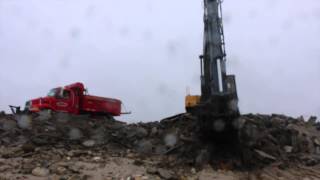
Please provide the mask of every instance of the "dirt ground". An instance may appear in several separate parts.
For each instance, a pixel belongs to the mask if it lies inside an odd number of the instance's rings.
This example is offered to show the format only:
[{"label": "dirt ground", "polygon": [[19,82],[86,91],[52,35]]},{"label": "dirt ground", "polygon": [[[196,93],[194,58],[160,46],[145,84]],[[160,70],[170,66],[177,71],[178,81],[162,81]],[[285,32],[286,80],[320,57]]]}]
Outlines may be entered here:
[{"label": "dirt ground", "polygon": [[[0,174],[1,180],[11,180],[15,179],[26,180],[86,180],[130,180],[128,179],[139,180],[166,179],[195,180],[211,180],[215,179],[228,180],[315,180],[320,179],[320,165],[309,167],[297,165],[297,166],[284,169],[280,169],[277,164],[272,164],[267,167],[258,170],[246,171],[220,169],[222,170],[213,169],[210,165],[206,165],[199,169],[191,166],[178,167],[169,169],[165,167],[162,168],[158,165],[163,163],[161,157],[143,158],[139,155],[129,153],[126,157],[112,156],[108,154],[102,154],[89,151],[67,152],[63,155],[59,156],[59,149],[43,151],[40,154],[35,155],[28,157],[27,153],[24,157],[20,157],[5,159],[0,159]],[[52,160],[52,153],[57,155],[58,160]],[[33,164],[34,158],[40,158],[39,163]],[[34,170],[38,167],[41,167],[38,171]],[[31,170],[30,174],[26,173]]]}]

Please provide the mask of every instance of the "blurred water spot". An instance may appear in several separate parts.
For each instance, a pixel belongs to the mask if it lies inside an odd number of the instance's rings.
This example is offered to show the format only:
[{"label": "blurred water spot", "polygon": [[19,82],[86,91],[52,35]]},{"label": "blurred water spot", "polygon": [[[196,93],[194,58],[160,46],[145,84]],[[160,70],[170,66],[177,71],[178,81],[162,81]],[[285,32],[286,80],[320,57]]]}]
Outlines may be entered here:
[{"label": "blurred water spot", "polygon": [[152,153],[153,149],[153,146],[151,142],[147,140],[143,140],[139,142],[138,145],[138,152],[143,153]]},{"label": "blurred water spot", "polygon": [[173,97],[175,96],[175,92],[174,90],[170,88],[170,86],[164,83],[160,83],[162,84],[159,84],[157,88],[157,92],[162,95],[168,97]]},{"label": "blurred water spot", "polygon": [[222,132],[225,128],[225,122],[223,120],[219,119],[220,120],[216,120],[214,123],[214,130],[217,132]]},{"label": "blurred water spot", "polygon": [[16,115],[15,117],[18,124],[18,128],[19,127],[22,129],[31,129],[32,127],[32,117],[28,115]]},{"label": "blurred water spot", "polygon": [[83,142],[82,145],[86,147],[92,147],[96,145],[96,142],[93,140],[87,140]]},{"label": "blurred water spot", "polygon": [[2,122],[2,129],[8,131],[8,130],[12,130],[12,129],[16,128],[17,124],[15,121],[11,120],[6,120]]},{"label": "blurred water spot", "polygon": [[40,115],[36,118],[43,121],[47,121],[47,120],[51,119],[52,115],[50,110],[43,110],[45,111],[41,111],[37,114]]},{"label": "blurred water spot", "polygon": [[162,154],[166,152],[167,150],[167,148],[166,147],[161,145],[157,145],[155,148],[155,153],[158,154]]},{"label": "blurred water spot", "polygon": [[80,129],[76,128],[71,128],[69,132],[69,139],[72,140],[78,140],[82,138],[83,136],[83,135]]},{"label": "blurred water spot", "polygon": [[86,10],[86,16],[88,17],[92,17],[94,15],[96,7],[93,5],[89,5]]},{"label": "blurred water spot", "polygon": [[250,10],[248,13],[248,17],[251,18],[255,18],[260,14],[255,10]]},{"label": "blurred water spot", "polygon": [[130,29],[128,27],[124,26],[125,27],[121,27],[118,32],[119,32],[119,33],[121,37],[125,37],[129,36],[130,32]]},{"label": "blurred water spot", "polygon": [[153,10],[153,1],[149,1],[151,0],[148,1],[144,4],[146,4],[146,8],[147,12],[152,12]]},{"label": "blurred water spot", "polygon": [[314,8],[313,14],[316,19],[319,19],[320,17],[320,8],[316,8],[315,10]]},{"label": "blurred water spot", "polygon": [[50,40],[52,40],[53,35],[54,37],[54,33],[49,27],[45,27],[42,32],[43,34],[47,39],[47,41]]},{"label": "blurred water spot", "polygon": [[278,45],[280,40],[281,39],[277,36],[272,36],[268,38],[269,44],[271,47],[274,47]]},{"label": "blurred water spot", "polygon": [[232,18],[231,14],[227,13],[224,13],[223,18],[223,20],[224,24],[228,24],[232,23]]},{"label": "blurred water spot", "polygon": [[107,130],[103,127],[100,127],[94,131],[91,137],[97,144],[101,144],[105,143],[106,139],[105,137],[106,131]]},{"label": "blurred water spot", "polygon": [[177,42],[172,41],[168,41],[167,44],[167,53],[169,57],[175,57],[177,55],[178,51],[178,46],[179,46]]},{"label": "blurred water spot", "polygon": [[171,147],[175,146],[177,142],[177,136],[174,134],[167,134],[164,139],[165,145]]},{"label": "blurred water spot", "polygon": [[76,28],[72,28],[70,31],[70,34],[71,38],[76,39],[80,37],[81,31],[80,29],[75,27]]},{"label": "blurred water spot", "polygon": [[276,7],[278,0],[270,0],[266,1],[267,3],[267,8],[272,9],[274,9]]},{"label": "blurred water spot", "polygon": [[60,60],[59,65],[60,67],[66,69],[70,67],[70,63],[69,56],[65,54],[63,58]]},{"label": "blurred water spot", "polygon": [[[21,16],[23,11],[22,11],[20,6],[17,4],[11,4],[10,7],[10,11],[14,16],[19,17]],[[1,4],[1,0],[0,2]]]},{"label": "blurred water spot", "polygon": [[283,20],[282,26],[283,30],[288,30],[292,29],[292,28],[294,24],[294,23],[292,19],[288,19],[284,21]]},{"label": "blurred water spot", "polygon": [[151,31],[144,31],[146,32],[142,33],[142,36],[145,41],[149,41],[153,39],[153,35]]},{"label": "blurred water spot", "polygon": [[62,113],[60,112],[56,114],[56,118],[58,122],[60,122],[65,123],[69,121],[70,119],[71,118],[69,114],[65,113]]}]

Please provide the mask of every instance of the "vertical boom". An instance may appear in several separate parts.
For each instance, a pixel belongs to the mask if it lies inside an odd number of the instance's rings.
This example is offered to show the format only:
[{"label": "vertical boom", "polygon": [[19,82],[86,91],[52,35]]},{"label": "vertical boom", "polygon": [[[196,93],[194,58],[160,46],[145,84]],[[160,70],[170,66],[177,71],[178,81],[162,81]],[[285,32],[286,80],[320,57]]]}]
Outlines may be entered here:
[{"label": "vertical boom", "polygon": [[236,139],[237,129],[237,117],[239,116],[237,91],[236,88],[235,75],[226,75],[226,58],[222,17],[221,0],[204,0],[204,34],[203,55],[200,56],[201,64],[201,96],[194,96],[188,95],[186,98],[186,110],[197,117],[201,128],[205,134],[209,134],[216,139],[221,140],[228,138],[232,139]]},{"label": "vertical boom", "polygon": [[202,56],[200,56],[201,60],[201,80],[202,98],[207,99],[213,95],[225,93],[227,91],[226,70],[226,59],[224,37],[222,21],[221,2],[220,0],[204,0],[204,47],[204,51]]}]

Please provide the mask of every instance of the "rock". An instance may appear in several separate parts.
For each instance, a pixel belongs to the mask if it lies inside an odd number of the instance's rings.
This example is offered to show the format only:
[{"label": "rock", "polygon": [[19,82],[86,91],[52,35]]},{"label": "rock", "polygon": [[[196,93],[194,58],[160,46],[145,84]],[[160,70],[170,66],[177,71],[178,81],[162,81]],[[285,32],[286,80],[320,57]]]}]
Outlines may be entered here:
[{"label": "rock", "polygon": [[316,124],[317,118],[316,116],[311,116],[308,121],[309,124]]},{"label": "rock", "polygon": [[138,152],[146,154],[148,154],[152,153],[153,147],[152,143],[149,141],[147,140],[143,140],[138,143],[137,148]]},{"label": "rock", "polygon": [[293,149],[293,147],[291,146],[284,146],[284,151],[285,149],[286,153],[292,153]]},{"label": "rock", "polygon": [[144,128],[142,127],[138,127],[136,130],[136,134],[135,134],[137,138],[142,138],[147,136],[148,135],[148,131]]},{"label": "rock", "polygon": [[66,173],[67,169],[65,167],[59,166],[58,168],[57,166],[56,172],[57,174],[62,175]]},{"label": "rock", "polygon": [[146,172],[150,174],[156,174],[158,172],[156,168],[152,167],[148,167],[150,168],[147,168]]},{"label": "rock", "polygon": [[23,136],[25,135],[21,135],[16,138],[16,142],[15,143],[19,145],[23,144],[27,144],[29,140],[29,137]]},{"label": "rock", "polygon": [[[53,112],[53,116],[45,121],[32,115],[32,122],[20,121],[19,127],[12,114],[0,118],[0,143],[3,148],[0,147],[0,158],[17,158],[30,159],[34,160],[28,164],[24,162],[20,163],[20,171],[30,173],[36,167],[50,167],[51,174],[56,173],[57,167],[62,165],[51,166],[50,163],[61,161],[68,163],[66,167],[67,172],[74,173],[67,168],[70,164],[77,162],[103,164],[110,161],[109,157],[124,157],[139,166],[143,161],[145,166],[149,161],[163,158],[165,162],[157,163],[149,165],[165,168],[178,167],[182,164],[195,165],[202,167],[207,164],[209,159],[218,157],[222,161],[229,161],[230,155],[226,152],[212,153],[217,147],[211,147],[209,142],[201,141],[196,119],[184,114],[178,115],[159,122],[132,124],[127,124],[97,116],[91,117],[70,116],[65,114],[57,115]],[[259,167],[267,166],[274,161],[288,161],[288,167],[294,162],[301,162],[311,164],[319,163],[317,158],[300,160],[303,155],[320,155],[320,140],[319,131],[315,130],[320,124],[311,120],[307,123],[298,119],[279,115],[252,115],[242,115],[239,119],[243,121],[239,131],[241,143],[237,150],[245,155],[245,163]],[[240,160],[236,159],[230,159],[236,167],[242,167]],[[158,170],[153,170],[153,174],[158,174]],[[192,175],[195,170],[187,170]],[[81,169],[73,168],[76,173]],[[18,149],[13,149],[9,147],[18,147]],[[11,169],[16,169],[11,164]],[[66,170],[62,168],[61,173]],[[7,162],[0,165],[7,165]],[[200,168],[197,174],[201,172]]]},{"label": "rock", "polygon": [[[78,175],[74,175],[67,179],[68,180],[80,180],[85,179]],[[87,178],[86,177],[86,179],[87,179]]]},{"label": "rock", "polygon": [[141,166],[144,165],[144,161],[140,160],[134,160],[133,164],[137,166]]},{"label": "rock", "polygon": [[96,145],[96,142],[93,140],[86,140],[88,141],[84,141],[82,144],[83,146],[88,147],[92,147]]},{"label": "rock", "polygon": [[320,146],[320,140],[316,138],[314,140],[314,144],[318,146]]},{"label": "rock", "polygon": [[48,176],[50,172],[49,171],[47,168],[36,167],[36,168],[32,170],[32,174],[35,176],[42,177],[44,177]]},{"label": "rock", "polygon": [[170,179],[176,179],[174,177],[174,173],[171,171],[160,168],[160,169],[157,170],[158,173],[161,178],[169,180]]},{"label": "rock", "polygon": [[15,121],[11,120],[6,120],[2,122],[2,129],[6,131],[9,131],[17,127],[17,123]]},{"label": "rock", "polygon": [[77,163],[71,164],[69,165],[68,168],[69,169],[73,172],[76,173],[80,173],[80,172],[83,168],[83,164],[82,166],[79,162],[75,162]]},{"label": "rock", "polygon": [[197,155],[196,160],[196,165],[199,166],[204,165],[202,164],[207,164],[209,161],[209,153],[206,149],[202,149],[204,150],[201,150],[199,154]]},{"label": "rock", "polygon": [[35,150],[35,146],[33,144],[29,143],[25,144],[23,144],[21,148],[22,148],[22,150],[26,153],[30,152],[34,152]]},{"label": "rock", "polygon": [[308,166],[314,166],[318,164],[319,162],[319,160],[310,158],[311,159],[309,159],[304,163]]},{"label": "rock", "polygon": [[7,165],[1,165],[0,168],[0,172],[4,172],[10,169],[11,167]]},{"label": "rock", "polygon": [[301,116],[296,119],[301,122],[305,122],[305,120],[303,116]]},{"label": "rock", "polygon": [[61,123],[67,123],[71,118],[69,114],[60,112],[58,113],[56,113],[55,116],[57,121]]},{"label": "rock", "polygon": [[2,165],[6,164],[7,160],[3,158],[0,158],[0,165]]},{"label": "rock", "polygon": [[131,177],[130,178],[130,179],[135,180],[146,180],[150,179],[146,176],[140,175],[135,175]]},{"label": "rock", "polygon": [[167,152],[167,149],[165,145],[157,145],[154,149],[156,154],[163,154]]},{"label": "rock", "polygon": [[265,159],[267,159],[275,161],[277,159],[275,157],[264,152],[260,150],[256,150],[258,149],[254,150],[259,156]]},{"label": "rock", "polygon": [[31,173],[34,168],[36,168],[36,166],[32,161],[32,159],[24,159],[22,165],[21,170],[22,168],[23,172],[27,173]]},{"label": "rock", "polygon": [[7,144],[11,143],[13,142],[9,139],[11,138],[5,137],[1,139],[1,141]]},{"label": "rock", "polygon": [[196,174],[197,172],[195,168],[192,168],[191,171],[192,174]]},{"label": "rock", "polygon": [[134,153],[128,153],[127,152],[126,157],[131,158],[135,158],[137,155]]},{"label": "rock", "polygon": [[102,160],[102,158],[97,156],[92,158],[94,159],[93,160],[97,162]]}]

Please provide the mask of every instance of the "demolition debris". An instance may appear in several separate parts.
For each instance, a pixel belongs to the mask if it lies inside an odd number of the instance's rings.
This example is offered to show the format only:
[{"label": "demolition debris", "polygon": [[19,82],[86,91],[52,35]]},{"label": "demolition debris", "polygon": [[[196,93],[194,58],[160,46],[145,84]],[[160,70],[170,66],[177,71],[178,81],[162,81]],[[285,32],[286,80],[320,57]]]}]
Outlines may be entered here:
[{"label": "demolition debris", "polygon": [[[166,155],[176,157],[174,163],[198,164],[198,165],[209,162],[202,162],[209,159],[216,159],[215,154],[211,153],[213,149],[217,149],[220,147],[209,147],[207,142],[203,142],[198,136],[198,129],[195,118],[187,114],[182,114],[171,117],[158,122],[128,124],[105,117],[95,117],[71,115],[60,113],[54,113],[42,112],[36,116],[26,115],[12,115],[2,116],[0,120],[0,142],[2,146],[11,147],[21,147],[25,151],[32,151],[35,147],[44,146],[76,148],[100,148],[115,152],[120,152],[124,153],[129,150],[146,155]],[[302,162],[308,165],[314,165],[320,163],[320,142],[319,123],[317,123],[315,117],[311,117],[309,121],[305,121],[302,117],[297,119],[280,115],[254,115],[250,114],[239,117],[240,125],[239,129],[240,137],[240,144],[237,150],[241,154],[241,158],[245,158],[245,163],[256,166],[277,161],[288,163],[293,161],[298,162]],[[219,146],[219,144],[208,144],[212,146]],[[235,159],[241,161],[241,159]]]},{"label": "demolition debris", "polygon": [[[0,159],[24,158],[33,157],[27,162],[23,162],[16,170],[21,173],[32,174],[36,176],[47,176],[51,171],[57,174],[76,173],[81,169],[81,165],[56,164],[59,160],[76,158],[81,159],[90,157],[90,161],[98,163],[104,161],[105,156],[116,157],[127,157],[135,159],[134,164],[138,165],[143,164],[145,158],[154,158],[159,160],[155,169],[150,168],[148,171],[165,179],[174,179],[175,173],[165,169],[180,166],[187,166],[200,168],[208,164],[220,169],[262,168],[274,163],[281,168],[288,168],[296,165],[315,166],[320,164],[320,125],[313,116],[307,121],[302,118],[294,118],[281,115],[244,115],[239,118],[239,146],[229,149],[224,148],[222,151],[219,144],[212,144],[208,141],[204,142],[198,135],[197,119],[189,114],[181,114],[156,122],[129,124],[101,116],[94,117],[59,113],[42,112],[36,115],[9,115],[1,114],[0,119]],[[2,166],[0,171],[4,172],[11,167]]]}]

